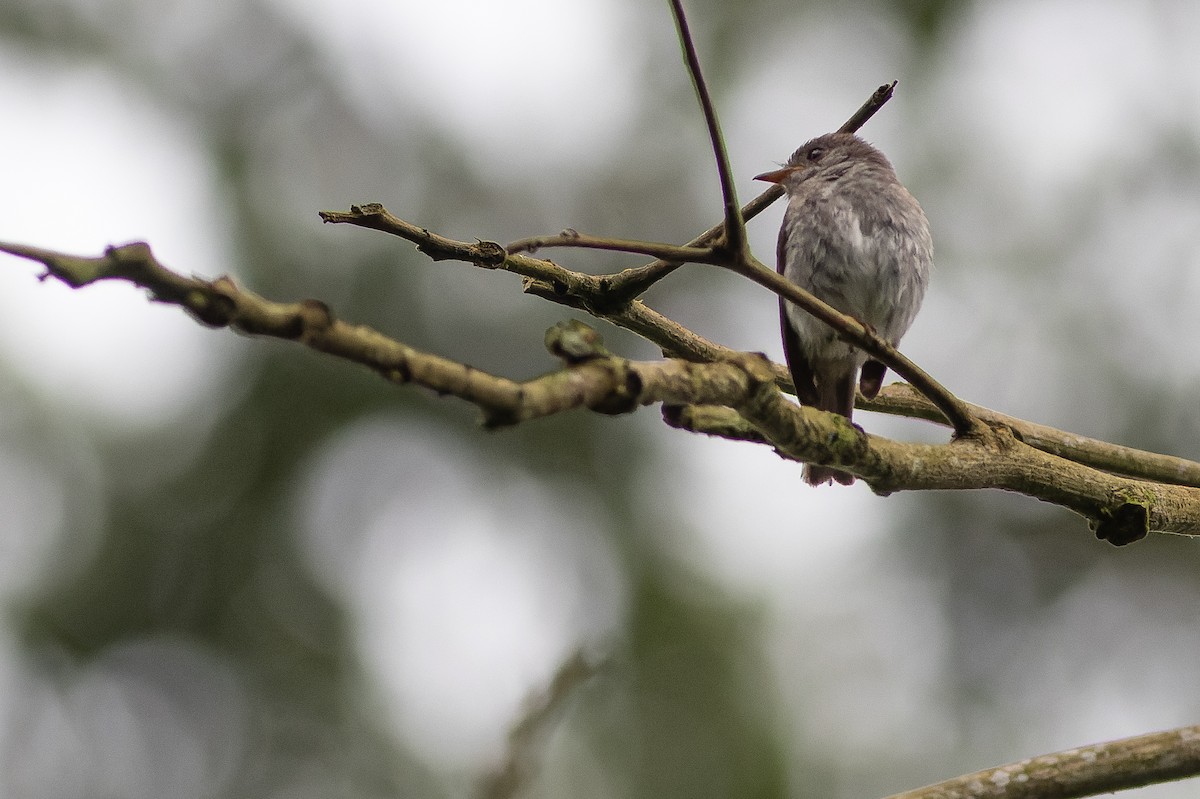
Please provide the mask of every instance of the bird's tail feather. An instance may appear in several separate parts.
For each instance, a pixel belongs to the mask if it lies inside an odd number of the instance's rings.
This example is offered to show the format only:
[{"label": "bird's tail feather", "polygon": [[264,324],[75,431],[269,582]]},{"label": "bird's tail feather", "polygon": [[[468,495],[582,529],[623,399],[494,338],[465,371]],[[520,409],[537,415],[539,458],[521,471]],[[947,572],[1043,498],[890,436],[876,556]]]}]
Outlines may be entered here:
[{"label": "bird's tail feather", "polygon": [[[844,416],[848,421],[852,419],[855,394],[855,374],[852,370],[849,374],[835,379],[819,381],[817,408],[828,411]],[[809,464],[804,467],[803,478],[809,485],[816,486],[835,481],[840,484],[849,485],[855,481],[854,475],[829,467]]]}]

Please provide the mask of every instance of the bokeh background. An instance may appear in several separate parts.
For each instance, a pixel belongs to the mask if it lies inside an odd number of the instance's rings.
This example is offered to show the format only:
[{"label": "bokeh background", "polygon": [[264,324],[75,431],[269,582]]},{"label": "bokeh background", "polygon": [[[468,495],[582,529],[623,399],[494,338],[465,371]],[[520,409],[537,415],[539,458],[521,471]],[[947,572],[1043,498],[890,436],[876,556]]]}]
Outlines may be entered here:
[{"label": "bokeh background", "polygon": [[[0,795],[15,797],[466,797],[503,761],[508,731],[573,651],[601,664],[539,736],[540,768],[521,785],[522,795],[592,797],[876,797],[1038,753],[1195,722],[1200,716],[1200,551],[1192,539],[1156,536],[1123,550],[1095,541],[1080,518],[1024,498],[991,493],[873,496],[867,488],[806,490],[798,467],[765,450],[666,430],[653,409],[617,419],[576,413],[487,434],[472,409],[290,345],[207,330],[123,284],[69,291],[15,258],[0,264]],[[630,0],[462,0],[320,3],[310,0],[6,0],[0,11],[0,238],[89,255],[109,244],[145,238],[174,269],[209,276],[227,273],[271,299],[323,298],[339,313],[414,345],[519,379],[554,368],[540,337],[569,311],[520,293],[516,277],[425,258],[403,241],[360,229],[321,226],[316,212],[371,200],[447,236],[504,241],[565,228],[682,242],[720,218],[711,156],[665,3]],[[811,136],[836,127],[883,81],[900,80],[896,97],[865,129],[925,206],[936,233],[938,273],[904,350],[964,398],[1026,418],[1153,451],[1200,458],[1200,5],[1182,0],[811,2],[694,0],[687,4],[745,200],[761,189],[751,181]],[[774,297],[708,267],[687,267],[653,289],[647,301],[707,337],[779,358]],[[868,430],[914,439],[944,440],[938,428],[863,413]],[[595,274],[639,263],[613,254],[562,251],[552,257]],[[751,224],[755,252],[770,260],[781,207]],[[611,348],[632,358],[657,357],[649,344],[600,324]],[[1130,792],[1141,799],[1195,796],[1187,783]]]}]

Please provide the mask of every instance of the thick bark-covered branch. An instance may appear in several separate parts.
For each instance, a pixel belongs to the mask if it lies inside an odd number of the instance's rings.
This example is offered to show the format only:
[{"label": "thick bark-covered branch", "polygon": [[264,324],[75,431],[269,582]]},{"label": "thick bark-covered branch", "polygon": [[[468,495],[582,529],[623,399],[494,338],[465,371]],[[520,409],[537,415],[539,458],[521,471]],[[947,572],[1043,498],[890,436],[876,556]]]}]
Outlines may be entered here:
[{"label": "thick bark-covered branch", "polygon": [[[76,288],[101,280],[122,279],[147,289],[155,300],[179,305],[205,325],[292,340],[368,367],[397,383],[409,382],[476,404],[487,426],[510,425],[580,407],[607,414],[630,412],[643,405],[662,404],[667,422],[694,430],[771,444],[786,458],[835,466],[858,475],[880,495],[902,490],[993,488],[1017,492],[1071,509],[1087,518],[1098,536],[1116,544],[1130,543],[1152,530],[1200,536],[1200,489],[1130,480],[1039,450],[1022,441],[1014,425],[1001,421],[981,425],[981,433],[938,445],[904,443],[868,434],[838,416],[788,402],[777,386],[779,368],[762,356],[723,350],[712,363],[677,360],[633,362],[607,353],[592,330],[578,321],[558,325],[547,334],[547,348],[565,362],[564,367],[527,381],[514,381],[408,346],[370,328],[339,321],[325,304],[316,300],[279,304],[239,287],[227,276],[211,281],[180,275],[159,263],[146,243],[109,248],[102,257],[84,258],[21,245],[0,244],[0,250],[42,263],[51,275]],[[445,240],[437,245],[467,259],[486,256],[487,244],[467,245]],[[725,425],[713,424],[725,408]]]},{"label": "thick bark-covered branch", "polygon": [[146,243],[133,243],[109,248],[102,257],[84,258],[26,246],[0,243],[0,250],[45,264],[49,274],[76,288],[101,280],[125,280],[148,290],[154,300],[179,305],[205,325],[296,341],[316,350],[367,366],[395,383],[410,382],[475,404],[482,410],[486,426],[510,425],[580,407],[611,413],[626,412],[650,403],[739,402],[751,389],[751,370],[759,381],[774,382],[774,372],[769,362],[757,356],[743,356],[740,363],[703,364],[677,360],[642,364],[604,355],[597,345],[588,343],[575,325],[562,325],[548,333],[548,346],[570,366],[524,382],[492,375],[470,366],[410,347],[373,329],[339,320],[325,304],[316,300],[276,303],[240,287],[226,276],[211,281],[177,274],[159,263]]},{"label": "thick bark-covered branch", "polygon": [[[1047,453],[1060,456],[1084,465],[1112,473],[1174,485],[1200,487],[1200,463],[1177,457],[1144,451],[1095,439],[1006,415],[985,407],[967,403],[972,415],[989,425],[1006,427],[1021,441]],[[941,424],[946,424],[939,410],[909,386],[897,383],[887,386],[875,399],[867,400],[860,397],[857,406],[863,409],[912,418],[919,418]]]}]

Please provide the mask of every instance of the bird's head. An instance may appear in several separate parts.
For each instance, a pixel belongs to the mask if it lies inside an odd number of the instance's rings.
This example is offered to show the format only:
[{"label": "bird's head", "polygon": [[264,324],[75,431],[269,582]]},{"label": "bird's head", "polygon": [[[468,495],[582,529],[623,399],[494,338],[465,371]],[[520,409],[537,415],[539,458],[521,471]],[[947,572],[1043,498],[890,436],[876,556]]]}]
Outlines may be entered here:
[{"label": "bird's head", "polygon": [[780,184],[790,192],[802,183],[812,180],[836,180],[858,165],[880,168],[894,174],[890,163],[881,152],[854,134],[848,133],[831,133],[814,138],[795,151],[784,166],[779,169],[758,175],[754,179]]}]

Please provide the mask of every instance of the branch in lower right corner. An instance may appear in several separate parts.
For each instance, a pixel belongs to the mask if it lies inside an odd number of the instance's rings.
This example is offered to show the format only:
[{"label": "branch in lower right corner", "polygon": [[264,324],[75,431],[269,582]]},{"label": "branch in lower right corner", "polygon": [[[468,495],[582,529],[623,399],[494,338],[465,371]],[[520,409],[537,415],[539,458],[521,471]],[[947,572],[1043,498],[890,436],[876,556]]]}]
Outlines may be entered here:
[{"label": "branch in lower right corner", "polygon": [[1200,776],[1200,726],[1188,726],[1049,754],[959,777],[922,788],[890,796],[885,799],[1034,799],[1051,796],[1060,799],[1079,799],[1171,781]]}]

